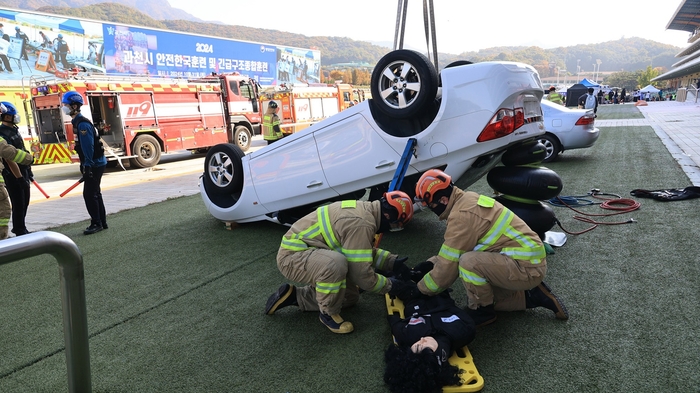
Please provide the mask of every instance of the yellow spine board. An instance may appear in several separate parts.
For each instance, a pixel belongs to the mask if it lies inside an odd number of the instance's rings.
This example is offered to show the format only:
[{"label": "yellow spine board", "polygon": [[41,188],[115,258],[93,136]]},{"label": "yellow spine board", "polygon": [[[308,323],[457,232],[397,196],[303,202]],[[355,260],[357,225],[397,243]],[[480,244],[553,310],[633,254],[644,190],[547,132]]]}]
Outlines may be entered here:
[{"label": "yellow spine board", "polygon": [[[462,382],[462,386],[447,386],[443,387],[443,393],[474,392],[480,391],[484,385],[484,379],[479,373],[475,365],[471,354],[467,346],[456,350],[448,360],[450,364],[455,366],[464,371],[461,376]],[[400,299],[391,297],[387,294],[384,295],[388,313],[390,315],[398,314],[402,319],[405,318],[404,313],[404,307],[403,303]]]}]

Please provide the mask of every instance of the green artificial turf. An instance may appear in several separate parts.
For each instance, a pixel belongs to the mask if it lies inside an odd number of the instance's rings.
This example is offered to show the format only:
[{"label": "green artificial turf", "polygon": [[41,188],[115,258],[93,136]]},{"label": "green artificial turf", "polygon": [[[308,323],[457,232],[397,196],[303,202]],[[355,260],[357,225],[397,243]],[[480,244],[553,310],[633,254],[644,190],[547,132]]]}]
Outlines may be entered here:
[{"label": "green artificial turf", "polygon": [[[208,214],[199,196],[193,195],[111,215],[110,229],[92,236],[78,236],[85,222],[54,229],[72,237],[84,255],[93,392],[387,392],[382,382],[383,351],[391,342],[382,296],[364,294],[358,305],[343,312],[343,316],[354,323],[356,331],[349,335],[335,335],[320,324],[315,313],[302,313],[287,307],[273,316],[262,315],[266,299],[285,280],[276,268],[275,257],[280,239],[287,228],[269,223],[244,224],[230,231]],[[499,314],[497,323],[479,330],[470,350],[485,382],[484,392],[696,392],[700,383],[699,299],[698,227],[700,199],[672,202],[639,199],[641,210],[612,217],[594,217],[598,221],[613,222],[635,218],[636,224],[601,226],[582,235],[569,235],[566,244],[549,256],[547,282],[568,307],[572,318],[566,322],[554,320],[553,313],[543,309]],[[0,293],[3,321],[0,325],[0,392],[56,392],[68,390],[56,261],[48,256],[0,266]],[[557,161],[546,165],[561,176],[564,186],[561,196],[585,195],[592,187],[627,198],[634,188],[654,189],[684,187],[691,184],[650,127],[601,128],[601,136],[592,148],[564,152]],[[438,252],[444,227],[431,212],[420,212],[404,231],[385,235],[382,247],[409,257],[413,265]],[[591,225],[573,219],[574,212],[555,206],[556,217],[569,232],[581,231]],[[469,188],[490,195],[492,191],[484,178]],[[599,119],[610,109],[637,110],[631,104],[600,107]],[[457,283],[454,294],[461,306],[465,304],[463,288]],[[579,208],[584,213],[609,213],[595,205]]]}]

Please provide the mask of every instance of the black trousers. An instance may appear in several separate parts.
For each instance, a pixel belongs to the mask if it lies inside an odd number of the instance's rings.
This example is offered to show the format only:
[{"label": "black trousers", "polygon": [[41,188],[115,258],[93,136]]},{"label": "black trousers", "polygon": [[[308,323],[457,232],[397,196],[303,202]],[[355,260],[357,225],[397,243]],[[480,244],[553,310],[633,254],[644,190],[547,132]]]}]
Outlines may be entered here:
[{"label": "black trousers", "polygon": [[91,224],[102,225],[106,224],[106,214],[101,192],[101,180],[106,166],[92,167],[92,178],[85,178],[83,192],[83,196],[88,213],[91,218]]},{"label": "black trousers", "polygon": [[22,185],[23,179],[16,179],[12,173],[7,174],[4,170],[3,177],[5,182],[5,186],[9,195],[12,206],[12,232],[18,235],[25,234],[27,231],[25,220],[30,199],[30,192],[29,187]]}]

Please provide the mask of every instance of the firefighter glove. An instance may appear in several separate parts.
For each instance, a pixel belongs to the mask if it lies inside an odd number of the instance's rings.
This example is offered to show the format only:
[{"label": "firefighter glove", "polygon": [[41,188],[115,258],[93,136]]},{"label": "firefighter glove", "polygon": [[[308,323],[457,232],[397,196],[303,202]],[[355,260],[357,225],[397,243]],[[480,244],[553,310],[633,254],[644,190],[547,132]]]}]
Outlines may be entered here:
[{"label": "firefighter glove", "polygon": [[422,295],[420,291],[417,287],[416,283],[409,281],[405,281],[397,279],[392,277],[388,279],[391,281],[392,286],[389,292],[388,292],[390,296],[396,297],[404,301],[420,297]]},{"label": "firefighter glove", "polygon": [[91,179],[93,176],[92,170],[91,166],[85,166],[84,168],[84,172],[83,174],[85,179]]},{"label": "firefighter glove", "polygon": [[406,260],[407,262],[408,257],[404,257],[400,258],[397,257],[394,262],[392,270],[395,276],[403,280],[410,280],[411,276],[410,275],[411,271],[409,267],[405,265]]},{"label": "firefighter glove", "polygon": [[425,261],[415,266],[411,271],[411,281],[417,282],[421,280],[423,276],[432,270],[434,266],[433,262]]}]

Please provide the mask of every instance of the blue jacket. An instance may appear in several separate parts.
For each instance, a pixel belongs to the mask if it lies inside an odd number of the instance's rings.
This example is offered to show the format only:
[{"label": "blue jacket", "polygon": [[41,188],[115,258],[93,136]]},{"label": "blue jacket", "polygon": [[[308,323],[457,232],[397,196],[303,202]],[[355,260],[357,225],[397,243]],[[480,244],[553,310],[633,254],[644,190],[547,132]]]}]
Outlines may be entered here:
[{"label": "blue jacket", "polygon": [[97,131],[89,120],[79,113],[72,121],[73,128],[76,139],[76,150],[80,158],[81,165],[85,167],[95,167],[106,166],[107,160],[103,153],[98,157],[94,157],[95,149],[96,137],[98,137]]}]

